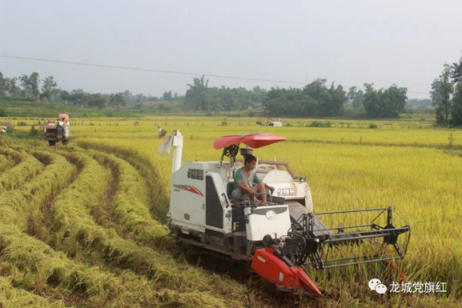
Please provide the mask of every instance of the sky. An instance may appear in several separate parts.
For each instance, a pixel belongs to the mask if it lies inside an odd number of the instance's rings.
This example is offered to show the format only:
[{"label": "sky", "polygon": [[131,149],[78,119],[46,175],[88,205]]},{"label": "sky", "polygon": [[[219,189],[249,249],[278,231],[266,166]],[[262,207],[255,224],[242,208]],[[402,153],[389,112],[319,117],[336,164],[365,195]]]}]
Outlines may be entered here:
[{"label": "sky", "polygon": [[[0,55],[4,55],[137,68],[192,73],[196,75],[185,75],[50,63],[0,57],[0,70],[7,78],[37,71],[41,77],[54,76],[61,88],[66,90],[81,89],[91,92],[113,93],[128,90],[133,93],[158,96],[167,90],[184,94],[194,77],[206,76],[210,86],[243,87],[301,87],[319,77],[347,87],[356,86],[363,89],[363,83],[374,83],[378,89],[396,85],[408,88],[408,98],[427,98],[431,83],[441,72],[445,63],[458,62],[462,55],[462,17],[462,1],[388,0],[275,1],[271,0],[224,1],[186,0],[169,1],[139,0],[39,0],[0,0]],[[268,79],[280,82],[270,82],[212,77],[206,74],[256,79]]]}]

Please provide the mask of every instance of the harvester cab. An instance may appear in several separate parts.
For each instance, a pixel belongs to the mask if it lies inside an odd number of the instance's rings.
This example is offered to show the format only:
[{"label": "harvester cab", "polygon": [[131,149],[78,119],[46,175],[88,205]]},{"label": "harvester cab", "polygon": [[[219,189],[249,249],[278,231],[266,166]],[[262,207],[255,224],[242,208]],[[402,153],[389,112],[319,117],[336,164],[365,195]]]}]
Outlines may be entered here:
[{"label": "harvester cab", "polygon": [[[181,133],[177,130],[157,149],[160,155],[174,148],[169,211],[167,215],[169,229],[177,240],[201,247],[225,257],[245,263],[260,276],[275,285],[281,291],[306,293],[313,295],[321,295],[320,291],[307,275],[302,267],[309,266],[318,270],[364,263],[388,261],[404,257],[410,240],[410,226],[391,207],[337,211],[314,213],[310,187],[303,176],[297,177],[288,163],[268,160],[259,160],[254,171],[260,180],[275,188],[269,195],[267,204],[257,204],[248,199],[234,201],[231,194],[234,186],[234,175],[242,165],[243,159],[238,157],[239,152],[242,156],[250,154],[256,149],[286,140],[286,138],[268,134],[253,133],[240,135],[224,136],[214,141],[213,146],[216,150],[222,150],[221,159],[217,161],[198,161],[181,163],[183,140]],[[248,147],[240,148],[241,143]]]},{"label": "harvester cab", "polygon": [[70,138],[70,129],[69,116],[66,114],[59,114],[58,118],[56,123],[46,123],[44,130],[45,138],[48,142],[50,146],[54,146],[57,142],[61,141],[64,146],[69,142]]}]

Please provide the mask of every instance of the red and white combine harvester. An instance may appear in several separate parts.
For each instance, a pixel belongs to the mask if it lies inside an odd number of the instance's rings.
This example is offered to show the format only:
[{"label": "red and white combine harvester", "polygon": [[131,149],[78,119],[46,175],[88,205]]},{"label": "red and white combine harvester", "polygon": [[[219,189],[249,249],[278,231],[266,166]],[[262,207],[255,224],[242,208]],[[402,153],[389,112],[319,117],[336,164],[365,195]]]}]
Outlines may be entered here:
[{"label": "red and white combine harvester", "polygon": [[69,116],[66,114],[59,114],[59,116],[56,123],[47,123],[44,130],[45,138],[48,142],[50,146],[55,146],[56,142],[61,141],[64,146],[69,142],[70,136],[70,131]]},{"label": "red and white combine harvester", "polygon": [[[410,240],[410,226],[391,207],[373,208],[315,213],[310,188],[304,176],[297,177],[287,163],[257,159],[257,164],[253,171],[260,181],[275,189],[267,197],[267,203],[257,203],[247,198],[241,201],[233,200],[234,176],[244,160],[237,157],[239,153],[243,156],[251,154],[256,149],[286,140],[286,138],[268,134],[253,133],[245,135],[224,136],[214,141],[213,146],[216,150],[222,150],[221,160],[217,161],[198,161],[181,163],[183,143],[183,137],[177,129],[158,149],[159,154],[170,153],[170,147],[174,147],[173,164],[168,222],[169,229],[176,236],[177,240],[201,247],[230,259],[242,261],[260,276],[276,286],[278,290],[294,293],[321,295],[320,291],[302,268],[308,265],[318,270],[365,263],[385,262],[404,257]],[[239,148],[244,143],[248,148]]]}]

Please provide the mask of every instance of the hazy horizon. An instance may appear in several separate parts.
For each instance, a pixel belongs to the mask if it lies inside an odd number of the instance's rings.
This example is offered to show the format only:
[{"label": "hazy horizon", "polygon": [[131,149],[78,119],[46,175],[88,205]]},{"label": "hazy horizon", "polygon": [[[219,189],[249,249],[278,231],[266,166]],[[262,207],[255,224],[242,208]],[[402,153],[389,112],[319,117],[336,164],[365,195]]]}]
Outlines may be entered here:
[{"label": "hazy horizon", "polygon": [[[0,2],[0,54],[15,56],[182,72],[191,72],[206,75],[210,86],[245,87],[299,87],[303,85],[207,77],[208,74],[261,79],[284,80],[308,83],[320,77],[347,88],[353,86],[361,87],[365,82],[374,83],[379,89],[395,84],[401,87],[408,87],[408,98],[427,98],[432,80],[440,74],[444,64],[458,61],[462,54],[462,37],[458,33],[462,27],[462,19],[458,16],[462,8],[461,1],[373,1],[332,1],[325,3],[302,1],[277,2],[235,1],[231,3],[206,1],[175,2],[159,1],[97,1],[64,2],[55,0],[31,1],[4,1]],[[0,58],[0,70],[7,78],[37,71],[42,78],[51,75],[58,81],[58,86],[65,90],[82,89],[86,91],[108,93],[128,90],[132,93],[159,96],[167,90],[183,95],[194,76],[70,65]]]}]

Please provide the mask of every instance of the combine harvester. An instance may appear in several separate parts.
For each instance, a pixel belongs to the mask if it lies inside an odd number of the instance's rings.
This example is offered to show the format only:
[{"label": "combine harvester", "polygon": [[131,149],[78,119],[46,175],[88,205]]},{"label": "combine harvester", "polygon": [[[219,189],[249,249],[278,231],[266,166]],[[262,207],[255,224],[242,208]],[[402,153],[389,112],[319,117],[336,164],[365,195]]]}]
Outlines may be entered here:
[{"label": "combine harvester", "polygon": [[66,114],[59,114],[59,116],[56,123],[50,123],[46,124],[44,129],[45,139],[48,140],[49,146],[54,146],[57,142],[61,141],[64,146],[69,142],[70,136],[70,131],[69,116]]},{"label": "combine harvester", "polygon": [[[179,131],[175,130],[158,149],[160,156],[174,147],[168,226],[178,241],[198,246],[231,260],[243,262],[260,276],[276,286],[278,290],[292,293],[318,296],[322,293],[304,271],[303,266],[310,266],[317,270],[375,262],[389,262],[405,256],[410,238],[410,226],[391,207],[349,210],[314,213],[311,192],[305,176],[297,177],[287,163],[283,162],[258,160],[254,170],[261,181],[274,187],[274,192],[268,193],[267,204],[258,204],[246,198],[243,202],[234,200],[231,195],[234,185],[234,174],[242,165],[243,160],[237,157],[238,153],[244,156],[252,153],[256,149],[286,140],[286,138],[272,135],[255,133],[244,135],[224,136],[214,141],[213,146],[216,150],[222,150],[221,161],[187,162],[181,165],[183,138]],[[243,144],[250,148],[238,148]]]},{"label": "combine harvester", "polygon": [[259,121],[256,122],[257,125],[264,126],[268,126],[281,127],[283,126],[281,121],[279,118],[277,121],[273,119],[270,117],[266,117],[267,121],[264,125],[263,122]]}]

